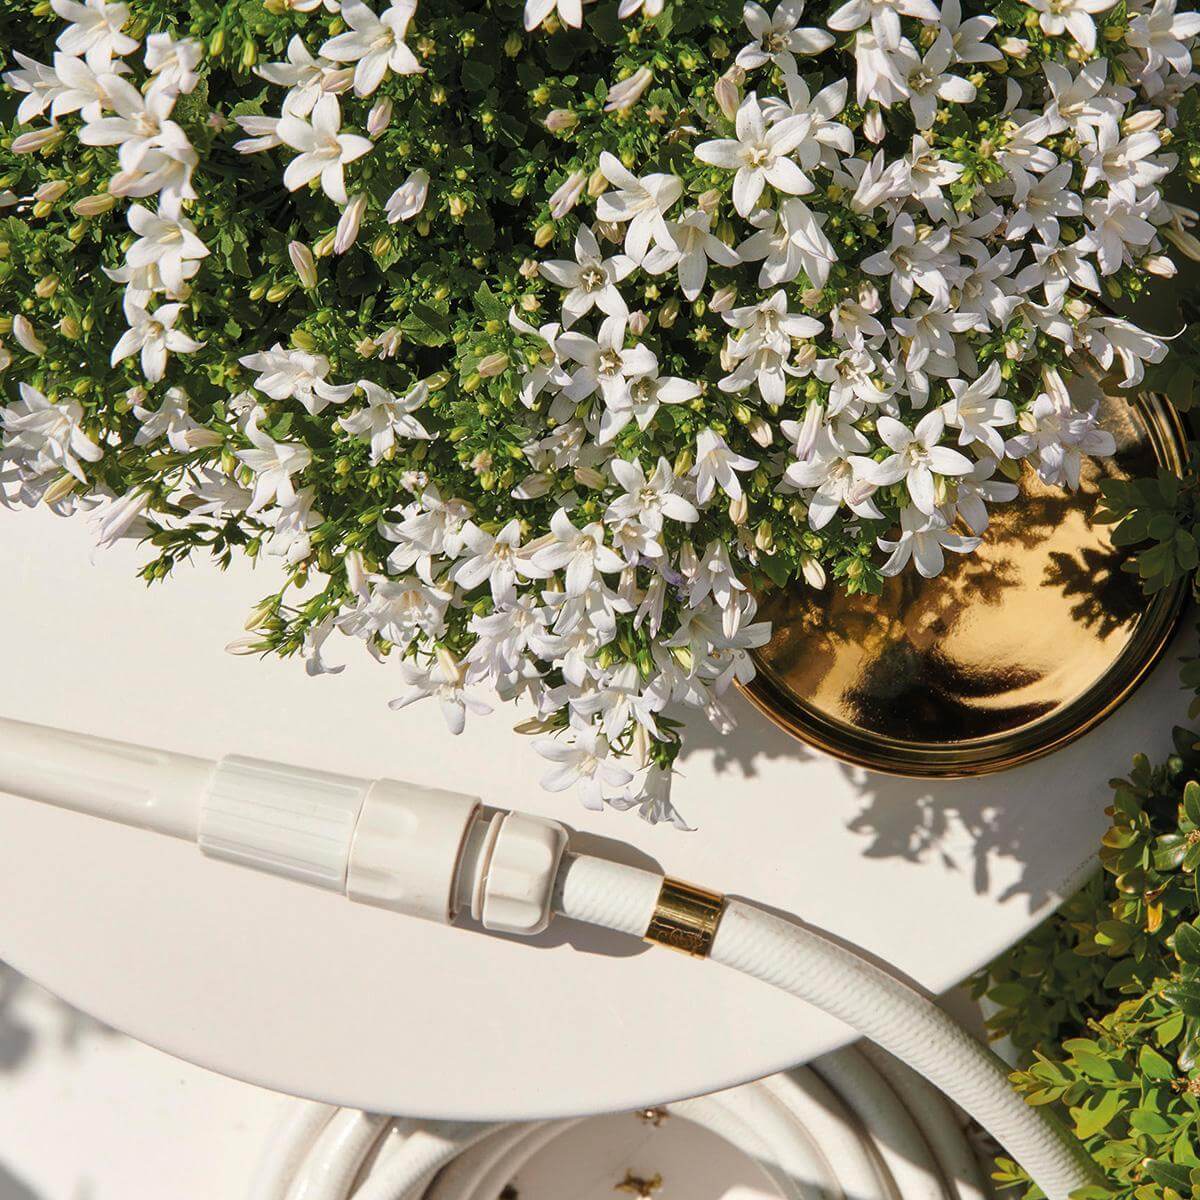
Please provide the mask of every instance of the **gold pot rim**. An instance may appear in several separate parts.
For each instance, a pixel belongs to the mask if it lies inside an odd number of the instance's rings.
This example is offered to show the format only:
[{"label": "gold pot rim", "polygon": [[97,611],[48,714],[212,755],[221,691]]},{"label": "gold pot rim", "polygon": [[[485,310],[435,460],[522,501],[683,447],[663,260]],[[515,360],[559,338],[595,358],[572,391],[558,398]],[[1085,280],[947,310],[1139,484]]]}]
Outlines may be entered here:
[{"label": "gold pot rim", "polygon": [[[851,765],[894,776],[914,778],[967,778],[1003,771],[1051,753],[1087,733],[1115,712],[1157,666],[1180,625],[1188,595],[1187,577],[1148,598],[1126,643],[1090,689],[1045,717],[1005,732],[953,741],[915,741],[890,736],[831,717],[781,685],[763,662],[768,646],[753,652],[757,670],[754,680],[737,686],[751,704],[787,733],[806,744]],[[1127,399],[1141,416],[1157,463],[1181,475],[1186,462],[1186,434],[1176,410],[1157,393],[1142,393]]]}]

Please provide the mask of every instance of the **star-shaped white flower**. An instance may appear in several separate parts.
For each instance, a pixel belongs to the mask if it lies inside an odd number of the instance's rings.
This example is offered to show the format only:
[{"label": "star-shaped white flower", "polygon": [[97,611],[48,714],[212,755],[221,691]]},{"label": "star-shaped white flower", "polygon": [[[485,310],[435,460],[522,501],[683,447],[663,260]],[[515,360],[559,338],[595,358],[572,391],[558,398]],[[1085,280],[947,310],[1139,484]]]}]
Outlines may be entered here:
[{"label": "star-shaped white flower", "polygon": [[796,71],[795,54],[812,55],[820,53],[833,45],[834,39],[826,30],[799,26],[806,0],[781,0],[770,17],[764,8],[753,0],[748,0],[743,9],[743,19],[754,41],[742,49],[736,57],[736,64],[745,70],[752,70],[771,62],[786,74]]},{"label": "star-shaped white flower", "polygon": [[698,209],[688,213],[679,221],[666,221],[670,245],[656,245],[647,255],[642,265],[651,275],[677,268],[680,287],[686,299],[695,300],[703,289],[707,278],[709,260],[727,268],[739,264],[739,254],[711,232],[711,214]]},{"label": "star-shaped white flower", "polygon": [[432,436],[413,414],[428,400],[429,390],[427,383],[421,381],[401,397],[371,380],[360,380],[358,385],[367,397],[367,406],[339,418],[338,425],[347,432],[370,443],[371,462],[374,466],[384,459],[395,444],[397,437],[426,440]]},{"label": "star-shaped white flower", "polygon": [[389,71],[399,75],[421,74],[424,69],[404,41],[410,23],[417,7],[416,0],[394,0],[380,16],[361,0],[342,0],[341,16],[351,28],[326,41],[321,48],[321,55],[333,61],[354,63],[354,90],[358,96],[369,96],[379,87]]},{"label": "star-shaped white flower", "polygon": [[668,460],[660,456],[652,474],[648,479],[640,462],[614,458],[608,466],[624,493],[612,501],[606,510],[605,519],[610,522],[636,520],[654,532],[661,531],[664,518],[689,523],[699,520],[699,512],[693,504],[674,490],[677,481]]},{"label": "star-shaped white flower", "polygon": [[936,512],[937,502],[934,475],[953,476],[967,474],[974,464],[967,457],[952,448],[939,444],[945,427],[945,416],[939,408],[925,414],[913,431],[895,418],[880,416],[877,421],[878,434],[893,453],[879,464],[865,458],[854,459],[854,465],[864,479],[879,486],[887,486],[904,480],[913,503],[920,512],[930,514]]},{"label": "star-shaped white flower", "polygon": [[355,393],[355,384],[335,385],[326,380],[332,365],[326,356],[296,349],[287,349],[277,342],[271,349],[240,357],[239,364],[259,373],[252,386],[274,400],[297,399],[311,415],[317,415],[332,403],[342,403]]},{"label": "star-shaped white flower", "polygon": [[736,172],[733,187],[733,201],[737,212],[744,217],[750,216],[768,183],[782,193],[797,195],[810,193],[814,186],[797,163],[787,156],[803,142],[809,131],[809,121],[803,116],[793,115],[768,126],[756,95],[751,93],[739,107],[735,120],[736,138],[707,141],[695,147],[695,156],[703,162]]},{"label": "star-shaped white flower", "polygon": [[877,539],[878,547],[891,555],[881,568],[882,574],[889,577],[899,574],[911,560],[922,577],[931,578],[940,574],[945,566],[944,550],[959,554],[970,553],[980,545],[980,538],[953,534],[941,513],[925,514],[913,506],[902,508],[900,516],[901,532],[897,540]]},{"label": "star-shaped white flower", "polygon": [[625,252],[639,264],[645,257],[653,239],[669,247],[669,231],[665,222],[665,215],[682,195],[683,182],[673,174],[653,173],[637,178],[611,152],[603,151],[599,159],[599,168],[604,177],[617,191],[603,193],[596,201],[596,216],[602,221],[620,224],[628,223],[625,235]]},{"label": "star-shaped white flower", "polygon": [[130,327],[117,342],[111,354],[111,364],[115,366],[119,361],[138,353],[143,374],[149,382],[156,382],[164,377],[170,352],[184,354],[195,352],[205,344],[174,328],[182,310],[182,303],[161,304],[152,312],[127,296],[124,307],[125,315]]},{"label": "star-shaped white flower", "polygon": [[195,271],[188,265],[209,255],[209,251],[196,233],[194,224],[186,218],[180,217],[173,219],[151,211],[138,204],[129,209],[128,223],[139,238],[126,252],[127,265],[136,270],[154,265],[169,294],[182,298],[186,293],[186,281]]},{"label": "star-shaped white flower", "polygon": [[690,473],[696,479],[696,499],[698,505],[705,506],[718,488],[732,500],[741,499],[743,492],[737,473],[755,470],[757,464],[754,460],[738,454],[729,448],[724,438],[709,427],[699,433],[696,442],[696,461]]},{"label": "star-shaped white flower", "polygon": [[551,572],[565,568],[565,583],[567,596],[581,596],[599,574],[620,571],[624,565],[623,559],[610,547],[604,544],[604,525],[600,522],[593,522],[580,529],[573,525],[566,510],[559,508],[551,519],[550,526],[551,541],[533,553],[532,561],[535,566]]},{"label": "star-shaped white flower", "polygon": [[277,442],[258,426],[259,415],[256,411],[247,423],[245,432],[255,449],[236,451],[236,457],[250,469],[256,477],[252,502],[246,511],[250,515],[254,515],[273,503],[285,506],[293,504],[297,496],[292,477],[306,469],[312,460],[312,452],[307,446],[296,443]]},{"label": "star-shaped white flower", "polygon": [[326,93],[318,99],[311,113],[311,121],[285,111],[274,130],[280,141],[298,152],[285,169],[283,180],[288,190],[294,191],[319,178],[325,194],[336,203],[345,205],[348,201],[344,176],[344,166],[371,151],[373,144],[364,136],[341,133],[341,110],[336,96]]},{"label": "star-shaped white flower", "polygon": [[979,377],[971,382],[957,377],[948,381],[953,398],[942,406],[947,425],[960,431],[958,445],[966,446],[976,442],[984,444],[996,459],[1004,458],[1004,440],[998,429],[1015,424],[1016,414],[1013,404],[998,394],[1003,387],[999,363],[994,360]]},{"label": "star-shaped white flower", "polygon": [[616,285],[627,277],[636,267],[634,260],[623,254],[604,259],[594,232],[586,225],[581,225],[577,233],[574,246],[577,261],[551,260],[538,265],[541,275],[567,292],[562,301],[563,327],[568,328],[595,307],[610,317],[628,318],[628,307]]},{"label": "star-shaped white flower", "polygon": [[84,55],[95,70],[106,69],[112,58],[131,54],[138,46],[137,40],[121,32],[129,20],[128,6],[124,3],[111,3],[106,0],[85,0],[81,3],[71,0],[51,0],[51,6],[55,13],[70,24],[58,36],[56,45],[66,54],[74,56]]}]

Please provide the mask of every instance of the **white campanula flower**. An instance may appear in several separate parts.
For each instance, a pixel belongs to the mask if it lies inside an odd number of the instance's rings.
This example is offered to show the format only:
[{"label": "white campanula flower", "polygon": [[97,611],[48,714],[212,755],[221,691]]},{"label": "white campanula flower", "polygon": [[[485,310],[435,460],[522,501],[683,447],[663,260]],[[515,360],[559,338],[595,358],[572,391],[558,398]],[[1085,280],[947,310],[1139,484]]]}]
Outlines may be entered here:
[{"label": "white campanula flower", "polygon": [[316,496],[312,486],[299,489],[294,499],[263,515],[263,519],[271,524],[271,531],[263,545],[264,551],[270,556],[284,558],[291,566],[302,562],[310,556],[312,548],[310,532],[324,521],[324,517],[312,507]]},{"label": "white campanula flower", "polygon": [[399,710],[419,700],[431,697],[436,699],[448,729],[455,736],[464,731],[467,710],[476,715],[488,715],[492,710],[491,706],[466,691],[466,670],[464,664],[440,646],[429,666],[421,666],[411,660],[403,660],[399,666],[405,682],[405,693],[388,703],[392,710]]},{"label": "white campanula flower", "polygon": [[710,428],[704,428],[696,437],[695,462],[690,473],[696,479],[696,499],[698,505],[705,506],[718,488],[732,500],[738,500],[743,494],[741,484],[737,473],[755,470],[757,464],[754,460],[738,454],[729,448],[723,437]]},{"label": "white campanula flower", "polygon": [[184,308],[180,303],[161,304],[151,312],[127,295],[124,305],[124,313],[130,327],[117,342],[111,353],[111,364],[115,366],[120,361],[135,354],[139,355],[142,372],[149,382],[156,382],[164,377],[170,353],[187,354],[199,350],[204,344],[174,327]]},{"label": "white campanula flower", "polygon": [[1123,137],[1115,123],[1103,122],[1095,126],[1084,126],[1080,131],[1082,143],[1081,158],[1085,169],[1082,188],[1086,191],[1101,183],[1106,185],[1110,199],[1118,199],[1131,206],[1136,204],[1146,189],[1156,184],[1170,172],[1170,164],[1156,159],[1162,144],[1157,133],[1150,131],[1137,132]]},{"label": "white campanula flower", "polygon": [[341,133],[341,112],[337,97],[331,94],[323,94],[316,102],[311,113],[311,122],[295,114],[285,111],[274,131],[279,140],[298,152],[284,171],[283,181],[288,190],[295,191],[318,178],[326,195],[337,204],[348,203],[343,167],[370,152],[373,147],[371,141],[362,135]]},{"label": "white campanula flower", "polygon": [[895,540],[877,538],[878,547],[890,556],[880,569],[884,576],[896,576],[912,561],[920,575],[930,579],[940,574],[945,566],[944,550],[959,554],[970,553],[979,546],[980,538],[952,533],[944,516],[939,513],[927,514],[912,506],[903,508],[900,515],[900,537]]},{"label": "white campanula flower", "polygon": [[443,499],[436,485],[431,483],[420,489],[419,500],[406,508],[399,522],[381,521],[379,525],[380,535],[398,544],[387,559],[389,569],[395,572],[406,572],[415,566],[421,578],[431,584],[433,577],[433,559],[438,558],[457,559],[464,544],[462,530],[472,514],[471,506],[458,498]]},{"label": "white campanula flower", "polygon": [[795,161],[787,156],[808,137],[810,123],[802,116],[790,116],[767,127],[760,102],[752,92],[739,107],[735,121],[736,138],[703,142],[695,148],[695,156],[703,162],[736,172],[733,185],[733,202],[738,213],[745,218],[753,211],[767,184],[781,192],[796,195],[812,192],[814,185]]},{"label": "white campanula flower", "polygon": [[92,66],[98,70],[108,65],[112,58],[130,54],[138,48],[137,40],[121,32],[130,19],[127,4],[109,2],[105,0],[51,0],[51,7],[58,16],[70,24],[57,37],[57,47],[66,54],[74,56],[84,55]]},{"label": "white campanula flower", "polygon": [[126,264],[135,270],[153,265],[169,295],[182,296],[186,294],[186,280],[196,273],[189,265],[208,256],[209,250],[199,238],[192,222],[184,217],[171,218],[151,211],[140,205],[132,205],[128,213],[128,223],[139,239],[126,251]]},{"label": "white campanula flower", "polygon": [[551,540],[532,555],[533,565],[551,573],[565,568],[565,583],[567,596],[581,596],[599,574],[620,571],[624,564],[622,558],[611,548],[604,543],[604,526],[599,522],[594,522],[580,529],[573,525],[566,510],[560,507],[551,519],[550,526]]},{"label": "white campanula flower", "polygon": [[287,349],[277,343],[269,349],[241,357],[239,363],[258,374],[252,386],[275,401],[296,398],[311,415],[318,415],[330,404],[342,403],[355,393],[355,384],[334,385],[326,379],[332,366],[326,356],[295,349]]},{"label": "white campanula flower", "polygon": [[192,93],[199,81],[199,76],[196,70],[203,57],[203,46],[194,38],[175,39],[169,33],[153,33],[147,38],[144,59],[147,70],[165,86],[184,94]]},{"label": "white campanula flower", "polygon": [[997,460],[1004,457],[1004,440],[999,430],[1015,424],[1016,414],[1013,404],[999,394],[1003,386],[999,363],[994,360],[977,379],[970,381],[959,378],[948,380],[953,397],[943,405],[942,410],[947,426],[960,430],[958,442],[961,447],[981,442]]},{"label": "white campanula flower", "polygon": [[1127,88],[1118,88],[1108,82],[1108,61],[1104,57],[1085,62],[1074,75],[1066,65],[1047,60],[1041,64],[1050,93],[1050,101],[1044,114],[1053,132],[1065,126],[1078,130],[1083,126],[1105,123],[1119,123],[1123,118],[1126,104],[1134,99],[1135,93]]},{"label": "white campanula flower", "polygon": [[1116,450],[1113,435],[1100,427],[1097,420],[1098,401],[1086,409],[1076,408],[1064,387],[1041,394],[1021,417],[1022,432],[1008,441],[1007,450],[1012,457],[1030,457],[1041,480],[1051,485],[1079,488],[1083,455],[1110,455]]},{"label": "white campanula flower", "polygon": [[312,461],[312,452],[306,445],[276,441],[259,426],[260,415],[256,410],[247,423],[245,432],[254,449],[236,451],[236,456],[255,476],[253,498],[246,512],[252,515],[273,504],[284,506],[294,503],[297,494],[291,478],[305,470]]},{"label": "white campanula flower", "polygon": [[[606,789],[622,788],[632,780],[633,774],[612,757],[608,740],[601,732],[591,729],[576,730],[570,740],[538,739],[533,747],[544,757],[558,765],[542,779],[542,787],[556,793],[577,786],[583,806],[596,811],[603,810]],[[536,0],[528,0],[527,9]]]},{"label": "white campanula flower", "polygon": [[287,49],[287,61],[258,64],[255,68],[255,73],[269,82],[289,89],[284,106],[286,111],[300,117],[307,117],[323,94],[347,89],[351,84],[352,75],[343,81],[339,78],[340,71],[329,59],[313,55],[300,35],[296,34],[290,39]]},{"label": "white campanula flower", "polygon": [[1148,219],[1153,209],[1152,198],[1134,205],[1117,195],[1085,200],[1084,209],[1088,224],[1088,231],[1075,249],[1094,252],[1101,274],[1108,275],[1113,274],[1134,257],[1130,250],[1139,250],[1149,245],[1155,237],[1155,228]]},{"label": "white campanula flower", "polygon": [[567,292],[562,301],[563,327],[568,328],[596,307],[608,316],[627,318],[630,310],[617,287],[637,266],[627,255],[615,255],[605,260],[593,230],[582,224],[577,233],[574,246],[576,261],[552,260],[538,264],[541,275]]},{"label": "white campanula flower", "polygon": [[877,426],[880,437],[893,453],[878,464],[866,458],[856,460],[855,465],[864,479],[881,487],[904,481],[913,504],[921,513],[931,514],[936,511],[938,499],[933,476],[954,476],[966,474],[972,469],[972,462],[958,451],[940,443],[945,425],[945,415],[939,408],[928,412],[912,430],[896,419],[886,416],[878,417]]},{"label": "white campanula flower", "polygon": [[709,259],[723,267],[735,267],[741,260],[739,254],[712,233],[712,219],[709,213],[699,209],[686,213],[680,221],[668,220],[666,226],[668,241],[651,248],[642,265],[650,274],[659,274],[675,268],[678,272],[680,288],[686,300],[695,300],[703,289],[707,279]]},{"label": "white campanula flower", "polygon": [[463,556],[452,568],[449,577],[465,591],[470,591],[487,581],[495,605],[507,605],[516,601],[516,586],[519,575],[526,578],[542,577],[546,572],[533,566],[529,556],[521,554],[521,534],[520,521],[514,517],[493,534],[468,521],[462,528]]},{"label": "white campanula flower", "polygon": [[339,628],[348,635],[368,640],[378,636],[404,651],[420,637],[438,638],[444,630],[446,611],[451,599],[451,592],[409,576],[391,577],[373,576],[369,581],[366,595],[360,598],[356,607],[345,612],[337,621]]},{"label": "white campanula flower", "polygon": [[13,461],[39,475],[65,471],[82,482],[87,482],[81,462],[98,462],[103,456],[103,449],[82,429],[83,409],[75,399],[53,400],[31,385],[23,382],[18,385],[18,399],[0,409],[0,428],[4,433],[0,461]]},{"label": "white campanula flower", "polygon": [[524,10],[524,26],[527,31],[531,31],[546,22],[552,14],[556,14],[561,23],[569,28],[580,28],[582,24],[582,8],[583,0],[526,0]]},{"label": "white campanula flower", "polygon": [[[1119,317],[1094,316],[1085,323],[1083,332],[1086,348],[1106,372],[1118,361],[1125,373],[1119,387],[1136,387],[1144,379],[1144,363],[1158,364],[1166,357],[1168,346],[1165,340],[1142,329],[1130,321]],[[1110,449],[1098,453],[1109,454]]]},{"label": "white campanula flower", "polygon": [[960,283],[965,274],[959,264],[957,254],[947,253],[950,240],[950,230],[943,226],[937,230],[924,226],[919,230],[911,216],[905,213],[898,216],[891,229],[891,244],[888,249],[863,259],[862,269],[870,275],[888,277],[891,303],[899,312],[907,308],[917,288],[925,292],[936,305],[950,306],[950,288]]},{"label": "white campanula flower", "polygon": [[354,89],[357,95],[366,96],[374,93],[389,72],[401,75],[419,74],[424,70],[404,40],[417,6],[416,0],[395,0],[379,15],[361,0],[342,0],[340,14],[350,29],[326,41],[321,48],[322,56],[330,60],[354,64]]},{"label": "white campanula flower", "polygon": [[1086,51],[1091,53],[1096,47],[1096,26],[1092,16],[1112,8],[1118,0],[1021,0],[1025,4],[1039,13],[1038,21],[1042,31],[1055,37],[1068,34]]},{"label": "white campanula flower", "polygon": [[177,96],[171,89],[154,84],[144,95],[128,80],[110,73],[102,76],[106,95],[106,106],[115,112],[113,116],[99,116],[87,122],[79,133],[79,140],[88,145],[117,146],[122,170],[130,172],[139,170],[152,150],[167,147],[173,132],[183,133],[170,118]]},{"label": "white campanula flower", "polygon": [[753,70],[770,62],[786,73],[796,71],[795,54],[812,55],[820,53],[833,45],[834,39],[827,31],[813,27],[801,27],[800,23],[805,5],[804,0],[780,0],[771,16],[755,0],[748,0],[743,9],[743,19],[754,41],[739,52],[735,60],[737,65],[746,70]]},{"label": "white campanula flower", "polygon": [[283,144],[278,134],[278,127],[282,118],[252,114],[241,114],[235,118],[240,128],[250,136],[234,143],[234,149],[242,154],[260,153],[277,147]]},{"label": "white campanula flower", "polygon": [[129,537],[140,539],[150,532],[150,527],[143,517],[151,498],[149,493],[142,489],[133,488],[123,495],[108,499],[90,520],[97,546],[103,548],[110,547],[122,538]]},{"label": "white campanula flower", "polygon": [[1192,71],[1192,55],[1188,42],[1200,35],[1200,13],[1189,11],[1178,12],[1176,0],[1155,0],[1150,12],[1140,12],[1131,19],[1126,41],[1145,55],[1147,66],[1152,71],[1166,63],[1175,72],[1185,75]]},{"label": "white campanula flower", "polygon": [[61,86],[53,93],[50,109],[51,119],[56,120],[77,111],[86,122],[95,122],[101,119],[105,109],[116,107],[108,81],[128,73],[130,68],[121,61],[103,67],[100,71],[94,70],[87,60],[59,52],[54,55],[54,74]]},{"label": "white campanula flower", "polygon": [[989,522],[987,503],[1005,503],[1016,499],[1019,493],[1018,485],[1006,480],[993,478],[998,462],[993,458],[984,458],[979,461],[968,475],[958,477],[955,484],[952,513],[947,509],[942,509],[948,523],[952,524],[951,515],[961,519],[973,535],[981,535],[987,529]]},{"label": "white campanula flower", "polygon": [[360,380],[358,386],[364,393],[368,402],[367,406],[338,418],[338,425],[347,432],[369,443],[372,464],[377,464],[386,457],[398,438],[429,440],[432,436],[413,414],[426,403],[429,397],[428,383],[420,381],[402,397],[370,380]]},{"label": "white campanula flower", "polygon": [[[844,506],[858,517],[869,520],[881,520],[883,516],[872,498],[877,486],[863,477],[855,462],[871,447],[868,438],[846,421],[821,421],[820,406],[813,406],[809,411],[816,416],[818,427],[810,445],[803,448],[802,456],[789,463],[784,472],[783,480],[806,494],[808,524],[815,530],[823,529]],[[802,431],[792,422],[784,422],[781,428],[786,436],[798,442]]]},{"label": "white campanula flower", "polygon": [[64,86],[56,71],[52,67],[33,59],[15,48],[11,54],[20,67],[7,71],[0,79],[14,91],[25,95],[17,107],[16,118],[18,124],[28,124],[43,113],[63,90]]},{"label": "white campanula flower", "polygon": [[743,262],[763,261],[757,280],[761,288],[776,287],[796,279],[802,270],[814,287],[823,287],[828,279],[831,268],[838,260],[836,250],[823,232],[828,214],[815,212],[799,198],[788,198],[774,210],[764,210],[751,220],[761,228],[738,246],[737,255]]},{"label": "white campanula flower", "polygon": [[623,812],[635,807],[640,817],[652,825],[667,822],[682,831],[693,831],[692,827],[675,807],[671,797],[671,775],[669,771],[652,764],[635,778],[634,786],[626,789],[619,797],[611,797],[608,802],[613,808]]},{"label": "white campanula flower", "polygon": [[628,409],[631,403],[630,380],[657,371],[657,359],[649,347],[639,343],[631,347],[625,347],[626,325],[622,316],[611,316],[603,321],[595,339],[576,331],[563,332],[557,339],[557,345],[565,359],[579,364],[563,391],[564,397],[574,403],[586,399],[599,390],[608,407]]},{"label": "white campanula flower", "polygon": [[421,168],[412,172],[409,176],[391,195],[385,205],[386,216],[389,223],[411,220],[421,213],[425,206],[430,184],[430,175],[425,169]]},{"label": "white campanula flower", "polygon": [[908,43],[902,43],[897,52],[898,69],[905,79],[908,104],[918,129],[927,130],[933,126],[938,110],[938,100],[953,104],[968,104],[975,98],[976,88],[972,83],[949,70],[955,59],[953,42],[949,31],[944,28],[922,59]]},{"label": "white campanula flower", "polygon": [[856,30],[869,23],[873,34],[883,49],[890,52],[898,49],[901,39],[901,17],[909,17],[937,24],[940,18],[938,7],[932,0],[849,0],[832,13],[826,22],[829,28],[840,32]]},{"label": "white campanula flower", "polygon": [[979,15],[963,20],[960,0],[941,0],[939,21],[941,30],[947,32],[951,38],[955,61],[968,64],[979,64],[1003,61],[1004,55],[1000,48],[986,39],[998,23],[996,18],[986,15]]},{"label": "white campanula flower", "polygon": [[693,504],[675,490],[676,480],[670,465],[665,458],[660,457],[653,472],[648,479],[640,462],[614,458],[608,466],[623,493],[609,504],[605,514],[605,521],[612,522],[635,519],[652,531],[662,530],[664,518],[686,523],[699,520],[699,512]]},{"label": "white campanula flower", "polygon": [[1034,231],[1045,245],[1055,246],[1059,243],[1061,229],[1059,218],[1079,217],[1083,211],[1082,198],[1069,189],[1074,170],[1071,163],[1061,163],[1035,181],[1027,191],[1024,204],[1008,218],[1005,228],[1005,238],[1015,241],[1023,238]]},{"label": "white campanula flower", "polygon": [[682,195],[683,185],[677,177],[671,174],[653,173],[640,178],[634,175],[611,153],[603,151],[599,159],[599,167],[605,179],[618,190],[604,193],[596,201],[596,212],[600,220],[620,224],[628,223],[625,235],[625,252],[639,263],[645,258],[652,240],[669,245],[669,233],[664,217]]}]

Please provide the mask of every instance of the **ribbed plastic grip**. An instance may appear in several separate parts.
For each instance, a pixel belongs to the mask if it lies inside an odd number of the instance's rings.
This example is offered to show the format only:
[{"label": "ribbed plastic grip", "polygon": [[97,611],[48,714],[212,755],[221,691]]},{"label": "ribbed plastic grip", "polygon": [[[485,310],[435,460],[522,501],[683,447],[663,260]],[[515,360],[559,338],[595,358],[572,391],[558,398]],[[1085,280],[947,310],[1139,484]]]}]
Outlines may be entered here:
[{"label": "ribbed plastic grip", "polygon": [[307,770],[250,758],[228,757],[218,763],[200,813],[198,843],[204,854],[339,892],[345,891],[347,867],[355,826],[371,781],[348,776]]}]

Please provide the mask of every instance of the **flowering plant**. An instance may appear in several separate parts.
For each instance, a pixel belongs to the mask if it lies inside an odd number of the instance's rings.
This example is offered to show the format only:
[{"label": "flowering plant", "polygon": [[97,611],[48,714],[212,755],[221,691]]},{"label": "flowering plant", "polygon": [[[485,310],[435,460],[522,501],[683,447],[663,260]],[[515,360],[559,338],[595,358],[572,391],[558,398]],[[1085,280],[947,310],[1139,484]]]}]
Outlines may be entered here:
[{"label": "flowering plant", "polygon": [[1111,452],[1081,361],[1137,384],[1167,343],[1101,304],[1175,271],[1164,244],[1195,252],[1194,214],[1165,200],[1160,185],[1173,168],[1200,169],[1193,49],[1200,18],[1169,0],[812,0],[782,0],[772,9],[724,0],[436,0],[128,0],[0,0],[0,52],[9,56],[0,106],[0,469],[8,502],[92,511],[101,543],[134,536],[152,550],[143,576],[159,580],[195,552],[280,559],[286,583],[257,607],[238,650],[302,655],[315,674],[334,630],[401,664],[400,706],[433,695],[456,732],[489,692],[532,703],[550,788],[682,824],[668,797],[682,704],[729,725],[723,698],[770,632],[756,617],[755,589],[792,580],[870,592],[910,564],[927,576],[979,543],[990,504],[1015,499],[1020,470],[1074,487],[1083,455]]}]

